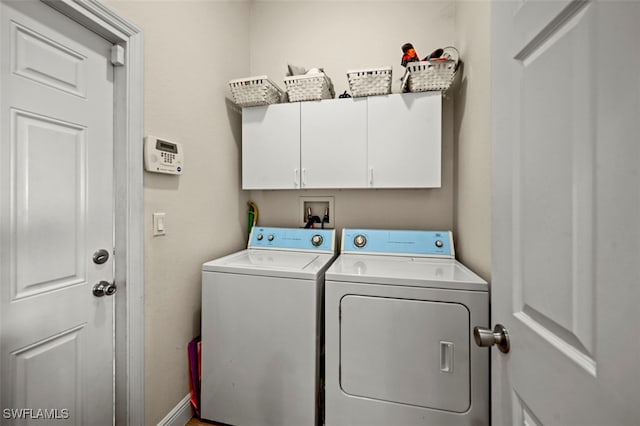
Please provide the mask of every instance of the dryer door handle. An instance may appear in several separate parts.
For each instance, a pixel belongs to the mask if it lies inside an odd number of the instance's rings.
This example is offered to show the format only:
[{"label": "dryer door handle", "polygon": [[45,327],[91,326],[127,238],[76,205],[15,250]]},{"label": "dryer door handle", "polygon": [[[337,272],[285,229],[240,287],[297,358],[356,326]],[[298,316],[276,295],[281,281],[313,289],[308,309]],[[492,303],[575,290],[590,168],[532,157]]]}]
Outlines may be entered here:
[{"label": "dryer door handle", "polygon": [[440,341],[440,371],[447,373],[453,373],[453,359],[454,343],[445,341]]}]

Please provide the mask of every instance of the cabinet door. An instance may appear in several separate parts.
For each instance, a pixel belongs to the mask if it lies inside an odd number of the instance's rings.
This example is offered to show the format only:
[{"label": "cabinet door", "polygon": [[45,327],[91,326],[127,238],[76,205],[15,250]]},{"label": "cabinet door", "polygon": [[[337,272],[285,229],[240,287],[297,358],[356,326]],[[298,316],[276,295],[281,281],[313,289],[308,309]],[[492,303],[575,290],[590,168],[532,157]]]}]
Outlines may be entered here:
[{"label": "cabinet door", "polygon": [[367,98],[357,99],[338,99],[301,103],[301,152],[302,188],[362,188],[367,186],[366,177],[367,143]]},{"label": "cabinet door", "polygon": [[242,167],[243,189],[292,189],[299,188],[300,172],[300,103],[288,103],[256,107],[244,108],[242,115]]},{"label": "cabinet door", "polygon": [[427,93],[413,93],[368,97],[368,178],[370,187],[381,188],[425,188],[441,186],[441,127],[442,101],[440,92],[431,92]]}]

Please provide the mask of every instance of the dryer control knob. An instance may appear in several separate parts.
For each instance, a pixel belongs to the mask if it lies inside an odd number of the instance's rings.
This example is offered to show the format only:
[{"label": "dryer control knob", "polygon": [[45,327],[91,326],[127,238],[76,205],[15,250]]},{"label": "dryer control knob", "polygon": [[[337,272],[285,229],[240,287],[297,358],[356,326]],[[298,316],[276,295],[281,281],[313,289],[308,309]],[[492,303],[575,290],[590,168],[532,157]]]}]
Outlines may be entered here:
[{"label": "dryer control knob", "polygon": [[274,235],[272,234],[267,237],[268,241],[273,241],[274,239]]},{"label": "dryer control knob", "polygon": [[317,234],[315,236],[314,234],[311,240],[312,244],[312,245],[316,247],[320,246],[323,242],[323,238],[321,235]]},{"label": "dryer control knob", "polygon": [[442,248],[444,244],[441,240],[436,240],[435,242],[435,246],[439,248]]},{"label": "dryer control knob", "polygon": [[256,237],[257,240],[260,241],[263,239],[263,234],[258,234]]},{"label": "dryer control knob", "polygon": [[354,241],[354,245],[359,248],[361,248],[365,246],[366,244],[366,238],[364,235],[358,234],[360,235],[355,236]]}]

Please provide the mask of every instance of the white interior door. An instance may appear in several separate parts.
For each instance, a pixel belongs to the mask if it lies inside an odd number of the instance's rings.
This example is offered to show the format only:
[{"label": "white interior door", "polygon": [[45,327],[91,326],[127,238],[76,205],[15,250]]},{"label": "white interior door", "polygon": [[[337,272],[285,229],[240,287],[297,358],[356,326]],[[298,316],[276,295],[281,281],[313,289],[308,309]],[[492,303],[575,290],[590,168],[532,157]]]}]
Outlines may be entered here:
[{"label": "white interior door", "polygon": [[[110,62],[110,43],[38,1],[2,2],[0,6],[1,54],[0,217],[1,407],[15,412],[3,412],[3,421],[18,424],[42,424],[42,419],[57,418],[63,425],[111,424],[113,420],[113,296],[95,297],[91,289],[100,281],[113,283],[113,67]],[[93,253],[105,248],[110,258],[103,264],[94,263]]]},{"label": "white interior door", "polygon": [[493,245],[492,322],[505,325],[511,337],[511,350],[506,355],[492,348],[493,424],[498,425],[635,425],[640,423],[640,386],[638,314],[640,310],[640,145],[637,140],[640,134],[640,2],[557,1],[493,2],[492,22],[493,178]]}]

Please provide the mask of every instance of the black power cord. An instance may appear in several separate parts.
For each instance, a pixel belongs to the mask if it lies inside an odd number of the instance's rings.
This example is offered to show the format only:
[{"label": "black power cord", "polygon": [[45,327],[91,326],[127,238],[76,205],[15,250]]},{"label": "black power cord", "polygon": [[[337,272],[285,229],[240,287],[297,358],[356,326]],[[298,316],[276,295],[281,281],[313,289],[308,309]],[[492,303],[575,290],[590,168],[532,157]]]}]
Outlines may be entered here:
[{"label": "black power cord", "polygon": [[307,229],[311,228],[314,223],[321,223],[321,220],[319,216],[311,216],[308,220],[304,228]]}]

